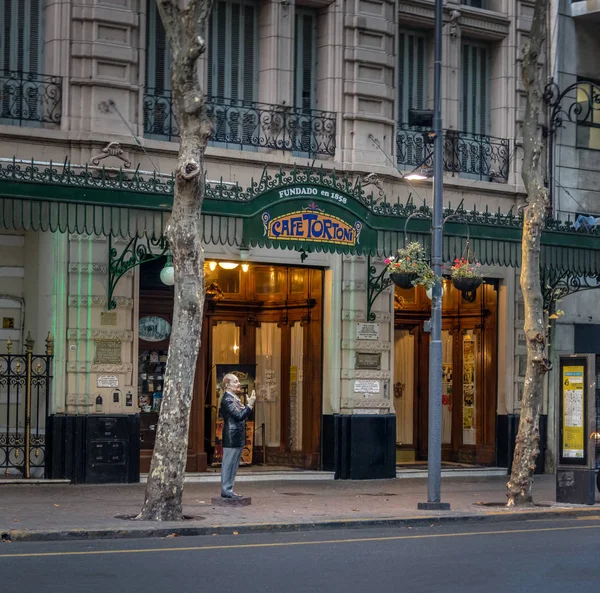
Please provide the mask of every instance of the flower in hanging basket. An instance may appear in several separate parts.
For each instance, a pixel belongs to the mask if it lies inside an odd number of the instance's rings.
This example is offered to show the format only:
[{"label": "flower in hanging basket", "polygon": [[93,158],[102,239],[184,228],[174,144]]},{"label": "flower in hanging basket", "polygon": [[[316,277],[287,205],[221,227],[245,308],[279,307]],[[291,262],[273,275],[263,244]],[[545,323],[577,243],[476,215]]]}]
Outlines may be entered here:
[{"label": "flower in hanging basket", "polygon": [[478,262],[471,262],[466,258],[456,258],[451,268],[451,278],[454,286],[461,291],[473,291],[483,283],[483,275],[481,269],[481,264]]},{"label": "flower in hanging basket", "polygon": [[390,277],[395,284],[402,288],[411,288],[418,285],[422,285],[427,289],[431,288],[435,283],[436,277],[430,265],[424,249],[418,242],[413,242],[408,244],[405,248],[399,249],[396,257],[390,257],[385,260]]}]

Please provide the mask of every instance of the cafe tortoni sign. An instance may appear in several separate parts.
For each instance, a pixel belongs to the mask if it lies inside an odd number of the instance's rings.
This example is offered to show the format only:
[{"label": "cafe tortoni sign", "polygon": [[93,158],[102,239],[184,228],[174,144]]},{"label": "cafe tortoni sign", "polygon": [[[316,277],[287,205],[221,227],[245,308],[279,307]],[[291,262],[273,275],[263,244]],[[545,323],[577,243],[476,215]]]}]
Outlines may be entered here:
[{"label": "cafe tortoni sign", "polygon": [[364,246],[364,241],[372,243],[374,232],[361,219],[359,212],[362,208],[352,196],[328,187],[304,184],[275,188],[268,192],[268,199],[259,214],[262,229],[261,236],[257,237],[258,228],[254,221],[250,221],[246,229],[246,237],[250,242],[271,245],[285,245],[291,248],[313,247],[318,250],[337,251],[353,251]]}]

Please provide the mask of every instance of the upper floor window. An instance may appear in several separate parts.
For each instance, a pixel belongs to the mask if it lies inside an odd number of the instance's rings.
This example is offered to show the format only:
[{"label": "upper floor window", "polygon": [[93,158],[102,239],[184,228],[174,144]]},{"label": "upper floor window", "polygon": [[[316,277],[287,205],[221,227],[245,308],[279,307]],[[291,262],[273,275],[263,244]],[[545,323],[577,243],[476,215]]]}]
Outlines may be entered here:
[{"label": "upper floor window", "polygon": [[2,29],[2,35],[0,41],[0,63],[3,76],[8,76],[10,71],[22,73],[39,73],[43,71],[43,28],[42,24],[43,0],[0,0],[0,21]]},{"label": "upper floor window", "polygon": [[253,101],[257,100],[258,62],[258,4],[251,0],[220,0],[214,3],[209,33],[208,60],[208,95],[235,101]]},{"label": "upper floor window", "polygon": [[409,109],[423,109],[427,107],[428,95],[427,73],[428,67],[427,44],[425,34],[420,32],[400,30],[398,34],[398,93],[397,112],[398,124],[407,123]]},{"label": "upper floor window", "polygon": [[475,8],[488,9],[488,0],[461,0],[461,4],[468,6],[474,7]]},{"label": "upper floor window", "polygon": [[600,150],[600,82],[587,82],[584,80],[580,80],[577,90],[577,102],[579,105],[577,116],[577,147],[596,150]]},{"label": "upper floor window", "polygon": [[484,135],[489,134],[490,122],[491,51],[490,45],[467,40],[462,43],[462,73],[461,130],[466,133]]},{"label": "upper floor window", "polygon": [[315,10],[304,8],[297,8],[295,15],[295,64],[294,87],[294,106],[303,111],[308,111],[315,109],[317,100],[316,85],[317,61],[317,15]]}]

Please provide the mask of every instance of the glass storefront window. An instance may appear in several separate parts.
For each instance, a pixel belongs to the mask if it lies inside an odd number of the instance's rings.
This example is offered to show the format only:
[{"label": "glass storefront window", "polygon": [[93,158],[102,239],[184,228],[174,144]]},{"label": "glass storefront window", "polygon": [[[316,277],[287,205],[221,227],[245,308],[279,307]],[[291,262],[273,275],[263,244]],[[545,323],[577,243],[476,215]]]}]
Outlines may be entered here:
[{"label": "glass storefront window", "polygon": [[261,324],[256,331],[256,380],[257,402],[255,408],[256,446],[262,445],[262,431],[260,427],[264,424],[266,446],[279,448],[281,439],[281,357],[282,351],[281,328],[275,323],[270,322]]},{"label": "glass storefront window", "polygon": [[415,337],[408,330],[398,329],[394,333],[394,381],[393,388],[394,406],[396,414],[396,444],[401,445],[413,445],[414,437],[414,428],[413,424],[414,412],[415,359]]},{"label": "glass storefront window", "polygon": [[290,271],[290,292],[293,294],[302,294],[305,292],[306,282],[306,277],[307,271],[295,268],[291,268]]},{"label": "glass storefront window", "polygon": [[449,331],[443,329],[442,334],[442,444],[451,444],[452,440],[452,403],[453,391],[452,387],[453,371],[453,338]]},{"label": "glass storefront window", "polygon": [[240,266],[234,269],[229,270],[221,268],[219,265],[214,266],[214,270],[210,270],[210,263],[205,263],[204,271],[205,273],[205,283],[207,287],[212,283],[216,283],[224,293],[240,293]]},{"label": "glass storefront window", "polygon": [[255,290],[256,294],[264,295],[265,294],[279,294],[287,292],[286,285],[286,278],[287,270],[273,267],[257,267],[255,270]]},{"label": "glass storefront window", "polygon": [[466,333],[463,337],[463,370],[462,393],[462,409],[463,445],[476,445],[476,413],[477,405],[476,378],[476,356],[477,348],[476,337],[472,331]]},{"label": "glass storefront window", "polygon": [[295,322],[291,328],[290,384],[290,443],[292,451],[302,451],[302,419],[303,397],[303,341],[304,331],[300,322]]}]

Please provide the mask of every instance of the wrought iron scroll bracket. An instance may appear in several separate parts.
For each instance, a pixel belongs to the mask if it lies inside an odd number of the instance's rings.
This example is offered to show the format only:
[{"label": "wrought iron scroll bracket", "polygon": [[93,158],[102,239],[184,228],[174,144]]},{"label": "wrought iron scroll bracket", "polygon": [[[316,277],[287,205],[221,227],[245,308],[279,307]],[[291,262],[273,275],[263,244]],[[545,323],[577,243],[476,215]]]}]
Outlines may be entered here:
[{"label": "wrought iron scroll bracket", "polygon": [[556,314],[556,305],[558,301],[570,295],[583,291],[600,288],[600,275],[588,276],[583,276],[575,271],[553,272],[546,270],[542,270],[541,275],[543,303],[545,309],[551,315]]},{"label": "wrought iron scroll bracket", "polygon": [[377,297],[387,288],[392,284],[392,280],[386,275],[387,269],[385,266],[382,271],[378,273],[376,267],[371,262],[371,257],[368,257],[368,275],[367,298],[367,321],[371,322],[376,320],[376,316],[372,309],[373,305]]},{"label": "wrought iron scroll bracket", "polygon": [[167,240],[163,237],[158,238],[138,237],[136,236],[128,242],[120,254],[112,244],[112,237],[109,237],[109,253],[107,306],[109,310],[116,308],[116,302],[114,298],[114,291],[119,280],[124,275],[130,270],[143,263],[161,258],[168,252],[169,248]]}]

